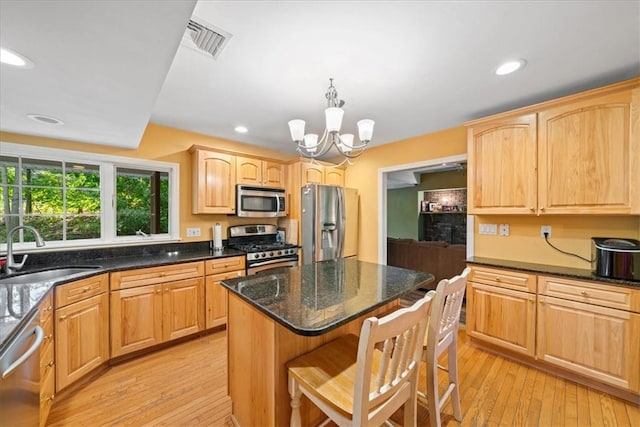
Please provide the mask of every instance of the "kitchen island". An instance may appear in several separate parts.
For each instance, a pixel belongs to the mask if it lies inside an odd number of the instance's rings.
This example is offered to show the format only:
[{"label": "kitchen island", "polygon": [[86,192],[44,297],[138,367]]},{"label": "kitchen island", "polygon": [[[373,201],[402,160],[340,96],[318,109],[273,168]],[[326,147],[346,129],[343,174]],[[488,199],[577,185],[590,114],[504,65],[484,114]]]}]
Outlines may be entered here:
[{"label": "kitchen island", "polygon": [[[221,283],[229,289],[228,320],[229,393],[233,402],[233,415],[240,426],[289,426],[291,408],[287,385],[286,363],[297,356],[310,351],[340,336],[350,333],[359,335],[362,323],[367,317],[383,315],[397,308],[399,296],[419,288],[435,288],[434,278],[431,274],[349,259],[341,259],[310,264],[292,268],[274,269],[254,276],[225,280]],[[301,413],[304,426],[318,422],[323,416],[305,397],[302,402]]]}]

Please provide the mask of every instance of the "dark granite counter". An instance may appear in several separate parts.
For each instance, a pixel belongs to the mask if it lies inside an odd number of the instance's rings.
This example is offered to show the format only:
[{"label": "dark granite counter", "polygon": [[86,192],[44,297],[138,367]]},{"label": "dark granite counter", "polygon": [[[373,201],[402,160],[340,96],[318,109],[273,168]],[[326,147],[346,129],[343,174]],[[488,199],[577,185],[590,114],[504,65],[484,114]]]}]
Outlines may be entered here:
[{"label": "dark granite counter", "polygon": [[326,261],[297,267],[275,269],[252,276],[223,280],[222,284],[245,301],[282,325],[299,335],[312,336],[324,334],[398,298],[405,293],[420,288],[435,288],[434,278],[431,274],[394,267],[365,262],[349,258],[340,260]]},{"label": "dark granite counter", "polygon": [[[0,275],[0,354],[3,350],[5,345],[19,328],[23,319],[29,318],[47,292],[57,285],[107,272],[165,265],[187,262],[244,255],[244,252],[231,249],[214,252],[208,248],[208,242],[200,242],[193,244],[148,245],[139,247],[100,249],[46,253],[31,255],[24,269],[11,276]],[[27,284],[11,284],[11,277],[18,277],[24,274],[55,268],[79,266],[99,267],[89,271],[68,276],[61,280],[40,281]]]},{"label": "dark granite counter", "polygon": [[591,270],[540,264],[490,258],[478,257],[471,257],[466,260],[467,263],[472,264],[485,266],[489,267],[504,268],[540,274],[545,274],[565,277],[582,280],[596,281],[614,285],[619,285],[631,287],[640,288],[640,282],[627,280],[605,278],[595,275]]}]

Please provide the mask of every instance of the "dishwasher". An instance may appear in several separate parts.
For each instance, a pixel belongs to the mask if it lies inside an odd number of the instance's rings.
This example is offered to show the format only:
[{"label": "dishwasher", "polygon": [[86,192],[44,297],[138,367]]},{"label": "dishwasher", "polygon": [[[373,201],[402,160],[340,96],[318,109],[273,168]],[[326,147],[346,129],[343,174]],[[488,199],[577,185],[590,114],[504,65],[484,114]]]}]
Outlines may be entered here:
[{"label": "dishwasher", "polygon": [[22,327],[7,344],[0,354],[0,416],[2,425],[17,427],[35,427],[39,426],[40,386],[40,347],[43,341],[44,335],[43,331],[39,324],[39,309],[29,317]]}]

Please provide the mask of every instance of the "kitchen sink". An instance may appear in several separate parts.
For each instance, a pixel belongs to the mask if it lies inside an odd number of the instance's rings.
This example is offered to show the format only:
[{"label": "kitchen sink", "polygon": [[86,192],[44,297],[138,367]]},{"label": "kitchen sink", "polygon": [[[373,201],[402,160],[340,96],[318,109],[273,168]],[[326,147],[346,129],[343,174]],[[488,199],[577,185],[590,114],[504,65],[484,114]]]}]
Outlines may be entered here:
[{"label": "kitchen sink", "polygon": [[22,273],[20,273],[0,278],[0,284],[8,284],[15,285],[40,283],[65,279],[84,273],[95,271],[97,269],[102,268],[99,266],[79,266],[77,267],[70,267],[54,268],[42,271]]}]

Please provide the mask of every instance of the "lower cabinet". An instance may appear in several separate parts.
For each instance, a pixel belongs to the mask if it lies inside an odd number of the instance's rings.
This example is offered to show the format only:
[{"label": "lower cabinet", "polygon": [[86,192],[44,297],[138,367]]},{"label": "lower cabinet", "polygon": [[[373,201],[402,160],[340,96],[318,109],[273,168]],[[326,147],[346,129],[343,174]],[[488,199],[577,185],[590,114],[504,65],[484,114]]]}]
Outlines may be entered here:
[{"label": "lower cabinet", "polygon": [[54,348],[53,306],[53,293],[51,290],[45,297],[39,305],[40,317],[40,325],[43,329],[44,337],[43,343],[40,350],[40,415],[39,423],[41,427],[45,425],[49,413],[55,396],[55,371]]},{"label": "lower cabinet", "polygon": [[517,353],[533,356],[535,352],[535,276],[503,270],[482,268],[473,268],[467,284],[467,314],[466,323],[468,335]]},{"label": "lower cabinet", "polygon": [[55,312],[55,370],[56,374],[55,383],[56,393],[60,391],[75,381],[108,361],[109,357],[108,347],[109,343],[109,338],[108,274],[103,274],[56,287],[55,292],[56,307]]},{"label": "lower cabinet", "polygon": [[640,396],[640,289],[597,282],[577,280],[561,277],[527,274],[517,271],[472,266],[467,286],[467,335],[474,340],[526,356],[529,362],[544,369],[558,368],[569,377],[579,381],[596,380],[588,385],[600,384],[611,386],[607,391],[614,392],[618,390]]},{"label": "lower cabinet", "polygon": [[[178,338],[196,333],[204,329],[204,296],[203,261],[172,266],[157,267],[120,272],[116,275],[112,274],[111,281],[111,322],[113,326],[111,332],[111,357],[115,357],[136,351]],[[171,278],[186,277],[191,277],[172,281]]]},{"label": "lower cabinet", "polygon": [[226,288],[220,284],[222,280],[245,276],[245,257],[243,256],[224,258],[205,261],[206,282],[205,285],[205,328],[211,328],[222,325],[226,325],[227,321],[228,292]]},{"label": "lower cabinet", "polygon": [[539,281],[537,341],[537,357],[546,362],[610,385],[640,393],[640,314],[632,311],[635,300],[639,301],[640,290],[636,290],[552,277],[540,276]]}]

